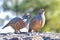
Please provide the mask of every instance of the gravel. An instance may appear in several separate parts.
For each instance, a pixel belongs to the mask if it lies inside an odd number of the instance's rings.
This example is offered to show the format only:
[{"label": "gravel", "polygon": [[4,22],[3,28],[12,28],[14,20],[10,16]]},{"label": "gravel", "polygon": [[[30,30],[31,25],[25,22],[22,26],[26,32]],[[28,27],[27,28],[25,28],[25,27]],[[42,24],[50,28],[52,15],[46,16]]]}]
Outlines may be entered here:
[{"label": "gravel", "polygon": [[51,33],[47,32],[37,33],[33,32],[35,33],[22,32],[22,33],[17,34],[19,33],[15,34],[16,33],[0,33],[0,40],[60,40],[60,33],[53,33],[49,32]]}]

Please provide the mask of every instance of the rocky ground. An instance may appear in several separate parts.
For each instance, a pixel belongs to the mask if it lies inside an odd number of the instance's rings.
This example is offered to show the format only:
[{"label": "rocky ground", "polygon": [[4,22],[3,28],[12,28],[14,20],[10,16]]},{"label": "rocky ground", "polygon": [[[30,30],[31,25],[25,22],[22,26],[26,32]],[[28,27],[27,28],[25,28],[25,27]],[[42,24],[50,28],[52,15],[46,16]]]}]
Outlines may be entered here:
[{"label": "rocky ground", "polygon": [[31,33],[23,32],[21,33],[16,34],[14,33],[0,33],[0,40],[60,40],[60,33],[52,33],[48,32],[38,33]]}]

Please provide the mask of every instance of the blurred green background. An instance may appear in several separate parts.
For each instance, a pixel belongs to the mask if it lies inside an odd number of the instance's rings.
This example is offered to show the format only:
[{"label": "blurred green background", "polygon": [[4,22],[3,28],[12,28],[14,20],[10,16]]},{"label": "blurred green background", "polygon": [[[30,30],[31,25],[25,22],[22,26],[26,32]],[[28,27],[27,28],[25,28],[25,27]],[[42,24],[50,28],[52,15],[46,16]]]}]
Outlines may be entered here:
[{"label": "blurred green background", "polygon": [[11,14],[15,14],[16,16],[20,16],[22,14],[27,13],[27,12],[31,14],[31,18],[35,16],[37,13],[38,15],[38,11],[42,8],[44,8],[46,12],[45,14],[46,20],[45,26],[41,29],[40,30],[40,31],[45,32],[52,32],[59,33],[60,31],[60,0],[3,0],[3,6],[2,4],[3,10],[4,11],[8,11],[6,10],[11,11],[15,12]]}]

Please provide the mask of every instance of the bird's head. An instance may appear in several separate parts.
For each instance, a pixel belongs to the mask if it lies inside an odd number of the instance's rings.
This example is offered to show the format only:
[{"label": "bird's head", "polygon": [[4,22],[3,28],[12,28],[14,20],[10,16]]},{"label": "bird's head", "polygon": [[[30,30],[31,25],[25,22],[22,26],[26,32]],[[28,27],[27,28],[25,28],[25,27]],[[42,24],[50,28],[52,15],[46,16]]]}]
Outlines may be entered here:
[{"label": "bird's head", "polygon": [[44,9],[40,9],[39,13],[41,14],[45,14],[45,10]]},{"label": "bird's head", "polygon": [[23,17],[21,18],[26,19],[30,18],[30,14],[29,13],[25,13]]},{"label": "bird's head", "polygon": [[23,20],[24,21],[28,24],[30,20],[30,14],[29,13],[25,13],[23,17],[22,16]]}]

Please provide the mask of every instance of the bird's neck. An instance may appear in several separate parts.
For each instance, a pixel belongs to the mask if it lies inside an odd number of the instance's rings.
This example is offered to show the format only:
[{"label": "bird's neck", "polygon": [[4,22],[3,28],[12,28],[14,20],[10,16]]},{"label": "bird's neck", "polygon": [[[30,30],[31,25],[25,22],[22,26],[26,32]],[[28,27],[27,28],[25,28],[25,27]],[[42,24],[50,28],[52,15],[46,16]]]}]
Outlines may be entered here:
[{"label": "bird's neck", "polygon": [[29,21],[29,18],[27,18],[26,22],[28,25]]},{"label": "bird's neck", "polygon": [[39,13],[38,16],[44,16],[44,13]]},{"label": "bird's neck", "polygon": [[27,19],[23,19],[23,21],[27,23],[28,25],[29,19],[28,17]]},{"label": "bird's neck", "polygon": [[44,16],[45,18],[44,14],[38,14],[37,17],[38,19],[42,19]]},{"label": "bird's neck", "polygon": [[39,15],[44,15],[46,13],[44,12],[40,12]]}]

